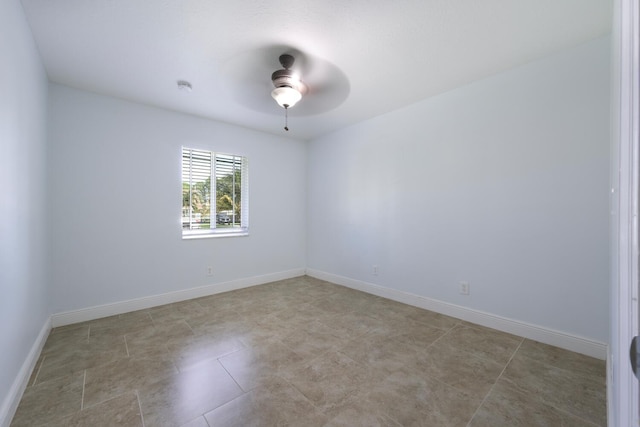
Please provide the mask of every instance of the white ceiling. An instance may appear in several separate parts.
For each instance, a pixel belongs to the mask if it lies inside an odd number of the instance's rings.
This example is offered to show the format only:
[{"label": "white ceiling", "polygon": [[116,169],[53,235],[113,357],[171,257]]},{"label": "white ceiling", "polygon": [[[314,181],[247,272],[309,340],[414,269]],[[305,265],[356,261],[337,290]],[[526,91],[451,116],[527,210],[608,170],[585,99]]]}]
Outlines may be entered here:
[{"label": "white ceiling", "polygon": [[[219,1],[213,0],[21,0],[51,82],[231,123],[266,132],[304,139],[309,139],[404,106],[609,33],[612,19],[612,0],[300,0],[296,1],[268,0]],[[344,102],[332,109],[318,114],[311,114],[301,106],[312,102],[311,96],[302,100],[297,115],[295,106],[290,112],[289,133],[283,131],[284,112],[270,97],[270,72],[280,68],[276,56],[261,66],[246,66],[255,57],[288,48],[298,49],[333,70],[332,79],[341,78]],[[175,82],[184,79],[193,85],[192,93],[179,91]]]}]

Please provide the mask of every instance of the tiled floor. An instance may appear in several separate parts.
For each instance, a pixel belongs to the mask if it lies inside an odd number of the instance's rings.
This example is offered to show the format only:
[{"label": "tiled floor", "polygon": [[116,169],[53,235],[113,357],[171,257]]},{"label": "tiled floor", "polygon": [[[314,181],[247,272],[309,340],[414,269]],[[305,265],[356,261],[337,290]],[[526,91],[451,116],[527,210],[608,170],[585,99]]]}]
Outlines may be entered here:
[{"label": "tiled floor", "polygon": [[606,425],[605,362],[310,278],[302,277],[55,329],[49,337],[11,426],[219,426],[579,426]]}]

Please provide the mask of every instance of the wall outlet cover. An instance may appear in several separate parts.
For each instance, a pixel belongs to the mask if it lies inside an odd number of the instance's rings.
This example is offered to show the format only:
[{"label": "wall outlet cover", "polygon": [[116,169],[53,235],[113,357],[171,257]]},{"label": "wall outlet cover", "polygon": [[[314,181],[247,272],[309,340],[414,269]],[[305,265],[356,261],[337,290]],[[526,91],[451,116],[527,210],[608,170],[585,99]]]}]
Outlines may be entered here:
[{"label": "wall outlet cover", "polygon": [[465,282],[463,281],[459,283],[459,293],[462,295],[469,295],[470,291],[470,286],[468,282]]}]

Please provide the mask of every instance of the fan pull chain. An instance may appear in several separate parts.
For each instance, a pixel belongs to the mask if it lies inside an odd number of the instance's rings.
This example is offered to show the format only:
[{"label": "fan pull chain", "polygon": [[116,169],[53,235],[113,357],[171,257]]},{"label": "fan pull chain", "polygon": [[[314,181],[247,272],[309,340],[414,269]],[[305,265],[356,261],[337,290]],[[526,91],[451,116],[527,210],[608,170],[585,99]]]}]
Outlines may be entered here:
[{"label": "fan pull chain", "polygon": [[288,124],[288,105],[285,104],[284,109],[285,107],[285,124],[284,129],[285,131],[289,131]]}]

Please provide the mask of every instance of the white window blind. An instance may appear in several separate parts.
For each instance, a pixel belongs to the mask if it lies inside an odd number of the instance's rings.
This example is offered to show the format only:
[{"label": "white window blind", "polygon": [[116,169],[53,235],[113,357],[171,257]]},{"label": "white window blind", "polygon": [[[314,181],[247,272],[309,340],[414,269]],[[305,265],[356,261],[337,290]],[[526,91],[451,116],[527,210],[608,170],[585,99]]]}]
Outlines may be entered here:
[{"label": "white window blind", "polygon": [[245,157],[237,155],[219,153],[182,147],[182,191],[183,195],[182,214],[182,230],[183,237],[202,237],[218,235],[246,235],[248,231],[248,162]]}]

